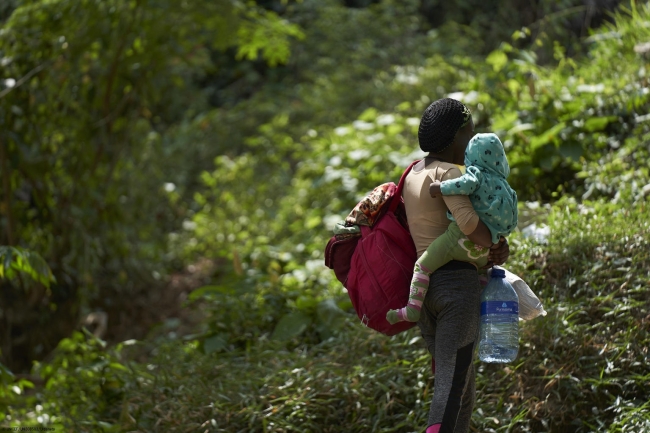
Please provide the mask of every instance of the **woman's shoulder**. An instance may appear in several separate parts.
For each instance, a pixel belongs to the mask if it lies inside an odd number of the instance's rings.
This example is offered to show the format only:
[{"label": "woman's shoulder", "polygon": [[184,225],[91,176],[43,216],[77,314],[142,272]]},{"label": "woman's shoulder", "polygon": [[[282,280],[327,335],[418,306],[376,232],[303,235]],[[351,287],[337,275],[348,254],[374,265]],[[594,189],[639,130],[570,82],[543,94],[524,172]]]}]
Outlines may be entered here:
[{"label": "woman's shoulder", "polygon": [[460,168],[461,166],[455,164],[442,161],[438,161],[438,162],[440,169],[447,171],[450,170],[455,169],[460,170]]},{"label": "woman's shoulder", "polygon": [[438,174],[440,180],[445,180],[454,179],[459,177],[463,175],[464,171],[464,167],[451,163],[441,162],[439,166]]},{"label": "woman's shoulder", "polygon": [[434,160],[425,165],[425,160],[420,160],[417,164],[413,166],[413,173],[419,173],[423,171],[429,171],[434,170],[440,172],[446,172],[453,169],[457,169],[462,172],[464,171],[464,167],[455,164],[437,160]]},{"label": "woman's shoulder", "polygon": [[407,178],[414,179],[423,179],[428,178],[432,181],[441,181],[458,178],[464,173],[464,167],[451,163],[436,160],[424,165],[423,161],[421,161],[415,165]]}]

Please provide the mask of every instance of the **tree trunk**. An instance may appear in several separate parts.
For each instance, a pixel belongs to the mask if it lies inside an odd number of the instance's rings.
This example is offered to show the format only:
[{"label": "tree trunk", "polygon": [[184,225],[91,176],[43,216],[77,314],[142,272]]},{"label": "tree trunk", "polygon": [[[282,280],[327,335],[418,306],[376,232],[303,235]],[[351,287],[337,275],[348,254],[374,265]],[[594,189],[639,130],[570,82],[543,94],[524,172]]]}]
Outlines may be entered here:
[{"label": "tree trunk", "polygon": [[8,154],[8,145],[0,136],[0,169],[2,173],[2,181],[4,200],[3,207],[6,218],[6,243],[11,246],[16,244],[14,228],[15,229],[12,212],[12,194],[10,178],[11,178],[7,160]]}]

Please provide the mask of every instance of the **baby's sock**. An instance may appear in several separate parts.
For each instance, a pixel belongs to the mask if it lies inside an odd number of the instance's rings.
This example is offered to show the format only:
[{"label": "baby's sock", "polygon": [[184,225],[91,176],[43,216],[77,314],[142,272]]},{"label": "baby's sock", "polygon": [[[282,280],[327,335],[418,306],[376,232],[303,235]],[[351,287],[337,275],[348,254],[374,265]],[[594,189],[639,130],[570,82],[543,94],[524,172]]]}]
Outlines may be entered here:
[{"label": "baby's sock", "polygon": [[397,310],[391,310],[387,312],[386,318],[389,323],[394,324],[401,321],[415,322],[419,320],[421,307],[428,288],[430,271],[423,266],[416,262],[413,277],[411,282],[409,298],[407,306]]},{"label": "baby's sock", "polygon": [[441,427],[441,424],[436,424],[431,426],[430,426],[426,429],[426,433],[438,433]]}]

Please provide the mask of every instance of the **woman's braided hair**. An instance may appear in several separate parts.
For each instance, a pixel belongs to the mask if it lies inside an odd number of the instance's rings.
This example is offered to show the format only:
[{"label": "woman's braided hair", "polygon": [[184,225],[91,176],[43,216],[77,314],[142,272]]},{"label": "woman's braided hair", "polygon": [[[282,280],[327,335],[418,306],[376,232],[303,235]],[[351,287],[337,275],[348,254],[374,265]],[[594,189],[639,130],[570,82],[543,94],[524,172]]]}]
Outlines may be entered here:
[{"label": "woman's braided hair", "polygon": [[426,152],[440,153],[449,147],[453,142],[454,138],[459,130],[463,127],[468,124],[471,119],[471,113],[469,109],[459,101],[449,98],[443,98],[431,103],[425,111],[421,119],[418,132],[418,136],[420,148]]}]

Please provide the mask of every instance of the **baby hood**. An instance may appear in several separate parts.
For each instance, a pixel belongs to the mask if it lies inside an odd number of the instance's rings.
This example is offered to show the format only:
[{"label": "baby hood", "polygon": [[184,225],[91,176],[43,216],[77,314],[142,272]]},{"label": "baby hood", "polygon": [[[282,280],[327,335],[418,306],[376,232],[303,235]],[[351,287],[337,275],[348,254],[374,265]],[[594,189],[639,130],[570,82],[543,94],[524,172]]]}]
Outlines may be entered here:
[{"label": "baby hood", "polygon": [[465,153],[465,165],[468,166],[472,165],[477,166],[482,170],[486,170],[493,174],[497,174],[505,178],[509,177],[510,170],[503,145],[497,135],[492,133],[486,133],[482,134],[476,134],[470,141]]}]

